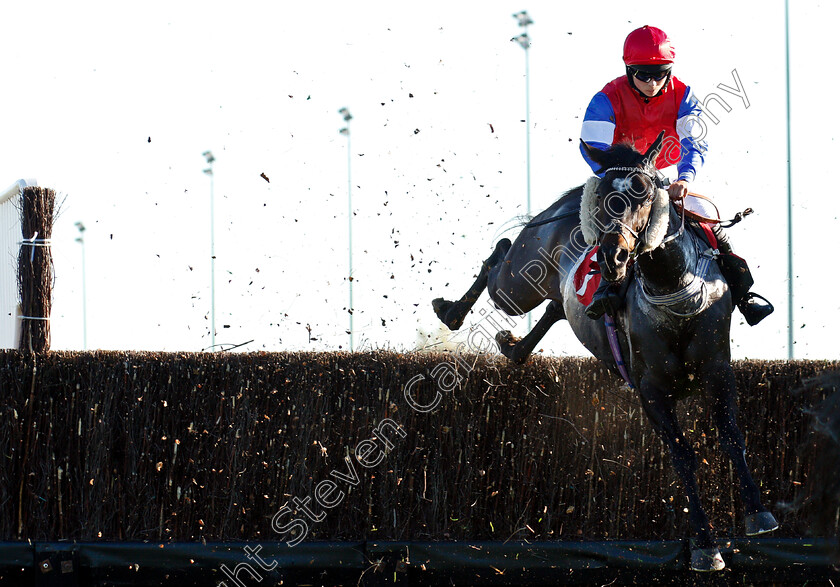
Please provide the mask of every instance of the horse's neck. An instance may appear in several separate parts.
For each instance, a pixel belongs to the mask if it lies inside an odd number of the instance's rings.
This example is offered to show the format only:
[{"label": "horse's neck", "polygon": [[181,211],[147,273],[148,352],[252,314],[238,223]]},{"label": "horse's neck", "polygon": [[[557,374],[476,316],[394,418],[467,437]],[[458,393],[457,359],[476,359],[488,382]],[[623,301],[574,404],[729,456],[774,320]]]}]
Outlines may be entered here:
[{"label": "horse's neck", "polygon": [[644,280],[646,288],[651,294],[664,295],[678,290],[686,286],[694,277],[693,272],[697,257],[697,253],[690,234],[689,230],[682,230],[682,220],[671,205],[668,231],[666,237],[667,242],[648,253],[639,256],[636,261],[639,270]]}]

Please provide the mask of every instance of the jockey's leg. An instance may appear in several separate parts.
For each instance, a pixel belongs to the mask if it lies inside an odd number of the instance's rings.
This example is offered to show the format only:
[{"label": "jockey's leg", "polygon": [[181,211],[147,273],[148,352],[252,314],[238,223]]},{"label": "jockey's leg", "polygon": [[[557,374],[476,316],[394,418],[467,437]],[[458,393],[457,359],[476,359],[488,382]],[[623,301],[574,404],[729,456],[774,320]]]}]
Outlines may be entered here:
[{"label": "jockey's leg", "polygon": [[717,240],[718,249],[721,254],[733,254],[734,252],[729,237],[718,222],[713,224],[711,224],[712,231]]},{"label": "jockey's leg", "polygon": [[594,320],[598,319],[605,314],[615,317],[616,313],[623,307],[626,295],[635,272],[635,265],[631,264],[628,269],[627,274],[623,280],[611,283],[602,278],[596,291],[594,292],[592,302],[586,307],[585,312],[587,316]]},{"label": "jockey's leg", "polygon": [[611,283],[602,278],[597,289],[593,295],[592,302],[584,309],[587,316],[594,320],[598,319],[606,313],[613,317],[623,304],[624,299],[621,293],[622,282]]},{"label": "jockey's leg", "polygon": [[712,230],[717,240],[719,250],[721,254],[720,265],[722,272],[730,287],[733,298],[733,302],[738,308],[750,326],[754,326],[774,311],[773,305],[763,297],[749,291],[753,284],[753,279],[746,262],[735,254],[728,236],[719,224],[712,224]]}]

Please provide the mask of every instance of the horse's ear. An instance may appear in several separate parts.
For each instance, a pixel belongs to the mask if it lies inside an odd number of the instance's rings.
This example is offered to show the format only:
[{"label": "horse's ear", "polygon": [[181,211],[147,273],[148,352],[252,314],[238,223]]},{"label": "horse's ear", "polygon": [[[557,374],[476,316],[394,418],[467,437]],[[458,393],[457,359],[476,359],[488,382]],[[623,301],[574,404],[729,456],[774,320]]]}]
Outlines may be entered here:
[{"label": "horse's ear", "polygon": [[646,162],[653,164],[658,156],[662,148],[663,139],[664,139],[665,132],[663,129],[653,143],[650,146],[643,156]]},{"label": "horse's ear", "polygon": [[582,139],[580,139],[582,149],[588,158],[599,165],[603,166],[603,160],[602,156],[604,152],[603,150],[591,146]]}]

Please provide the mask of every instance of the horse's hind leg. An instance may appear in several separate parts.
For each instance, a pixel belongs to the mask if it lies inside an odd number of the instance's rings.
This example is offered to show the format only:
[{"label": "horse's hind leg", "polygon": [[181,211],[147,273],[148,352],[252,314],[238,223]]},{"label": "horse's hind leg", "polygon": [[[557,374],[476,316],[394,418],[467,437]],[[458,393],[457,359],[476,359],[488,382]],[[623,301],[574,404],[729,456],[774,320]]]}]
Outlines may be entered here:
[{"label": "horse's hind leg", "polygon": [[439,298],[434,299],[432,303],[434,311],[440,320],[451,330],[458,330],[462,325],[465,318],[487,285],[489,271],[504,259],[511,246],[511,241],[505,238],[499,241],[490,257],[483,263],[475,282],[459,301],[450,301]]},{"label": "horse's hind leg", "polygon": [[499,345],[501,353],[516,364],[523,364],[533,350],[554,323],[566,317],[562,304],[558,301],[551,301],[545,313],[530,332],[521,339],[517,339],[508,331],[501,331],[496,334],[496,340]]},{"label": "horse's hind leg", "polygon": [[714,399],[713,414],[722,448],[730,459],[738,475],[745,516],[745,529],[748,536],[763,534],[775,530],[779,527],[777,520],[761,503],[760,492],[753,479],[746,461],[746,452],[744,440],[736,422],[737,409],[735,403],[735,378],[730,366],[726,364],[708,369],[706,384]]}]

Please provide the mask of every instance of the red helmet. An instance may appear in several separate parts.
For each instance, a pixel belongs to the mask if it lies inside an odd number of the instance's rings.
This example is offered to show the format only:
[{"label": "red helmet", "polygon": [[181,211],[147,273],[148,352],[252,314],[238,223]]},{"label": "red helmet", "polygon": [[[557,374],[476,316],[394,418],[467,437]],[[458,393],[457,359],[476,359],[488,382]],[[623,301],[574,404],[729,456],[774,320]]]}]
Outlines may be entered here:
[{"label": "red helmet", "polygon": [[626,65],[660,65],[673,63],[675,56],[675,51],[666,33],[660,29],[646,25],[631,32],[625,40],[623,52],[623,59]]}]

